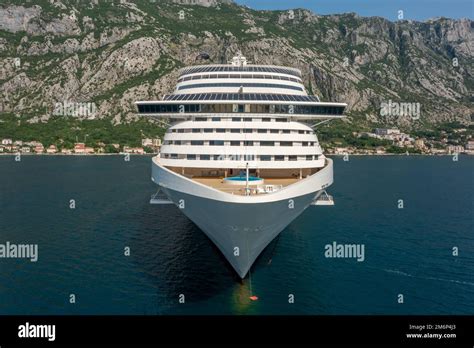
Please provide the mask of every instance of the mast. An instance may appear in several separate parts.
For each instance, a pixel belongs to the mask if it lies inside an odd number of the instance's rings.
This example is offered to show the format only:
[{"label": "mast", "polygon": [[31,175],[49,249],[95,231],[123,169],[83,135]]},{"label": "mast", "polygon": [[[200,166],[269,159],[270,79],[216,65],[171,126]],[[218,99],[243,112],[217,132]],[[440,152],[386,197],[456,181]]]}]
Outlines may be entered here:
[{"label": "mast", "polygon": [[247,161],[246,166],[246,194],[249,195],[249,166]]}]

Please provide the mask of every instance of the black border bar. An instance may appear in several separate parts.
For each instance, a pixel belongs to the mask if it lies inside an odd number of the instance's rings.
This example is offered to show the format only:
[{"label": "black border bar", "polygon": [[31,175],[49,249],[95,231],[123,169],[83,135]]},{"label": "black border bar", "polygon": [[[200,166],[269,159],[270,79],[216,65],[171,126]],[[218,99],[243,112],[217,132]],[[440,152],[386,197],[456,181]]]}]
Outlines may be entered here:
[{"label": "black border bar", "polygon": [[[460,345],[474,347],[474,316],[0,316],[0,347],[5,348],[14,345],[97,344],[143,344],[147,343],[164,344],[275,344],[314,344],[318,343],[331,344],[393,344],[426,345],[431,346],[441,344],[447,346]],[[45,338],[18,338],[19,325],[30,324],[43,325],[54,324],[56,337],[54,342],[50,342]],[[457,338],[407,338],[407,334],[418,332],[408,328],[412,325],[431,325],[433,330],[418,331],[422,333],[455,333]],[[451,329],[438,329],[450,324]]]}]

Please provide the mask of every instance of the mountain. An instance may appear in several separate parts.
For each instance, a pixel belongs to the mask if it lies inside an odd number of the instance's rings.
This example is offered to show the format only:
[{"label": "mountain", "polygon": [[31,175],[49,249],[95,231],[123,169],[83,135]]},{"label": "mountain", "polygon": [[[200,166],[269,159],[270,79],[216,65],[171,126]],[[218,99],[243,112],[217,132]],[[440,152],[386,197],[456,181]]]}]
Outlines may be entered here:
[{"label": "mountain", "polygon": [[[402,127],[421,128],[447,121],[469,123],[474,114],[474,25],[472,20],[439,18],[422,22],[403,20],[394,22],[378,17],[361,17],[353,13],[337,15],[319,15],[304,9],[288,11],[257,11],[227,1],[211,0],[170,0],[116,1],[40,0],[30,1],[4,0],[0,6],[0,106],[3,116],[20,124],[44,123],[54,118],[55,106],[63,102],[94,103],[96,117],[117,125],[137,120],[134,104],[136,100],[157,99],[172,91],[176,81],[178,69],[187,65],[228,62],[239,50],[253,63],[293,66],[302,70],[307,90],[325,100],[345,102],[349,105],[347,122],[355,127],[395,124]],[[388,118],[380,115],[381,104],[391,102],[421,103],[420,120],[409,117]]]}]

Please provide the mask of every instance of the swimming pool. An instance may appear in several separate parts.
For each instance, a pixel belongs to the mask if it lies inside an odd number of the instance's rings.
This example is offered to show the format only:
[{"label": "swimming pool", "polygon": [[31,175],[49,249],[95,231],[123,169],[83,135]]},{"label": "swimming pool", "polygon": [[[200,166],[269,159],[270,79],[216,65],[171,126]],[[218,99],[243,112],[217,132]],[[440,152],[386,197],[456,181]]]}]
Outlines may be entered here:
[{"label": "swimming pool", "polygon": [[[224,182],[234,185],[246,185],[246,176],[232,176],[234,177],[230,177],[224,178]],[[253,176],[249,176],[248,181],[249,181],[249,185],[253,185],[262,184],[264,181],[264,179],[257,177]]]}]

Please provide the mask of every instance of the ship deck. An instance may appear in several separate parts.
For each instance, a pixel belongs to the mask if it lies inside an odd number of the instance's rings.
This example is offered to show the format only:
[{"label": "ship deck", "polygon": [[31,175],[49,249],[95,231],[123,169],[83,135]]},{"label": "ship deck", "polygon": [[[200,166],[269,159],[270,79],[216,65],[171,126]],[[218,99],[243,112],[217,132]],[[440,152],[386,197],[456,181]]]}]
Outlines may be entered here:
[{"label": "ship deck", "polygon": [[[265,181],[261,184],[253,185],[249,185],[249,194],[251,195],[266,194],[270,193],[269,189],[275,192],[302,179],[287,177],[289,178],[261,178]],[[236,195],[246,195],[246,185],[237,185],[229,184],[225,182],[223,177],[192,177],[192,180],[221,191]]]}]

